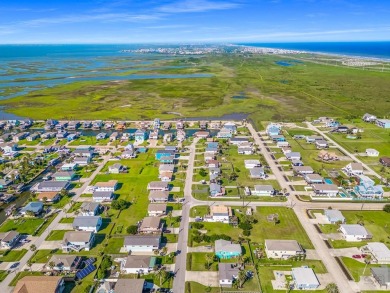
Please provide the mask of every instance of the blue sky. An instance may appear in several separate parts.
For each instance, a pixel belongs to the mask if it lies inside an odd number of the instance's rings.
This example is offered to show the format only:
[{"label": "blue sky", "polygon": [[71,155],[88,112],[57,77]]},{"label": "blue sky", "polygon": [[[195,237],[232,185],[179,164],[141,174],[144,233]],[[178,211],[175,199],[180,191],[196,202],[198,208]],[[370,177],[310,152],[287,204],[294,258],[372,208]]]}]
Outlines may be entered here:
[{"label": "blue sky", "polygon": [[0,0],[0,44],[19,43],[132,43],[215,42],[284,42],[319,41],[357,41],[390,40],[390,0],[263,0],[102,0]]}]

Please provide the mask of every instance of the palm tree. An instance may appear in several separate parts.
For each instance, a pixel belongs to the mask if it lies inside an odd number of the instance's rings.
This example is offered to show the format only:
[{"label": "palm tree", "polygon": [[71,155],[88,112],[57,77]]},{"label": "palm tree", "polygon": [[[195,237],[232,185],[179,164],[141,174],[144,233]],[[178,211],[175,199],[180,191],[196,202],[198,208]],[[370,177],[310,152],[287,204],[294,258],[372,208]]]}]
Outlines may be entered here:
[{"label": "palm tree", "polygon": [[211,264],[213,260],[213,256],[210,254],[206,254],[205,259],[206,259],[207,269],[209,270],[211,266]]},{"label": "palm tree", "polygon": [[49,267],[51,271],[52,271],[55,266],[55,262],[54,261],[50,261],[48,264]]},{"label": "palm tree", "polygon": [[370,254],[368,254],[364,257],[365,267],[363,271],[363,277],[365,273],[365,271],[367,267],[371,262],[372,258],[372,255]]},{"label": "palm tree", "polygon": [[239,288],[242,288],[244,283],[246,280],[246,271],[244,270],[240,270],[238,276],[238,282]]},{"label": "palm tree", "polygon": [[35,244],[32,244],[30,247],[31,252],[32,251],[35,251],[37,248]]}]

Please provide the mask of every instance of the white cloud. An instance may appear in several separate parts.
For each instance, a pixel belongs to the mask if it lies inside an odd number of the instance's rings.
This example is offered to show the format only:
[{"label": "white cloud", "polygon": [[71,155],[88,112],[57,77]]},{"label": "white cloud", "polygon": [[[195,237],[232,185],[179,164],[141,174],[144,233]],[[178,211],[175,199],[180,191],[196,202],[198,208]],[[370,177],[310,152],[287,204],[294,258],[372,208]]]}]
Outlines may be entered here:
[{"label": "white cloud", "polygon": [[179,1],[164,5],[158,8],[159,11],[166,13],[183,13],[200,12],[204,12],[214,10],[224,10],[236,8],[240,6],[238,3],[232,2],[219,1],[199,0],[185,0],[183,1]]}]

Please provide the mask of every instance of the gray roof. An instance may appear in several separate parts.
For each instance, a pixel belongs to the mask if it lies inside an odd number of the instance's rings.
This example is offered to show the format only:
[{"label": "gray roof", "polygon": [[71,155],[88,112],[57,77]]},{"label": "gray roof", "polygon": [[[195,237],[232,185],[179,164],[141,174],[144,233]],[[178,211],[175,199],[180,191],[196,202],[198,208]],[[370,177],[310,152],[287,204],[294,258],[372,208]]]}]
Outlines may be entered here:
[{"label": "gray roof", "polygon": [[12,230],[7,232],[1,233],[0,234],[0,241],[5,242],[9,242],[13,240],[21,234],[16,231],[12,231]]},{"label": "gray roof", "polygon": [[111,191],[94,191],[93,194],[93,198],[111,198],[113,194]]},{"label": "gray roof", "polygon": [[149,183],[148,186],[150,188],[168,188],[168,183],[166,182],[157,181],[153,181]]},{"label": "gray roof", "polygon": [[165,212],[167,208],[167,204],[161,203],[150,203],[148,206],[148,211],[161,211]]},{"label": "gray roof", "polygon": [[239,271],[238,266],[236,266],[234,267],[235,264],[231,263],[220,263],[218,264],[219,278],[220,280],[224,280],[229,279],[227,280],[232,280],[238,276]]},{"label": "gray roof", "polygon": [[54,173],[53,177],[73,177],[75,174],[75,172],[71,171],[60,171],[62,172],[58,172]]},{"label": "gray roof", "polygon": [[251,176],[259,176],[264,175],[264,169],[261,167],[257,167],[250,169],[250,172]]},{"label": "gray roof", "polygon": [[222,192],[221,191],[221,185],[220,185],[216,183],[211,183],[210,186],[210,191]]},{"label": "gray roof", "polygon": [[285,155],[287,158],[296,157],[301,157],[301,156],[300,152],[292,152],[288,153]]},{"label": "gray roof", "polygon": [[226,252],[234,252],[241,253],[242,251],[241,246],[238,244],[234,244],[230,241],[220,239],[215,241],[215,252],[223,251]]},{"label": "gray roof", "polygon": [[93,232],[83,231],[69,231],[64,234],[63,242],[66,244],[69,242],[89,242],[89,241],[94,233]]},{"label": "gray roof", "polygon": [[390,251],[388,247],[383,243],[379,242],[371,242],[367,243],[367,245],[368,248],[372,253],[378,261],[385,260],[390,260]]},{"label": "gray roof", "polygon": [[83,202],[81,206],[81,209],[85,211],[91,211],[91,212],[95,210],[99,205],[100,207],[100,204],[95,202]]},{"label": "gray roof", "polygon": [[152,256],[136,255],[130,255],[126,257],[125,265],[122,267],[127,268],[149,268],[149,264],[150,266]]},{"label": "gray roof", "polygon": [[101,217],[99,216],[79,216],[75,218],[73,222],[73,228],[75,229],[78,227],[96,227],[101,219]]},{"label": "gray roof", "polygon": [[173,164],[161,164],[159,167],[159,171],[172,171],[173,173],[175,166]]},{"label": "gray roof", "polygon": [[346,220],[345,219],[345,218],[339,210],[327,209],[325,211],[325,216],[327,216],[329,218],[334,219],[338,219],[342,221]]},{"label": "gray roof", "polygon": [[71,267],[72,265],[75,261],[78,256],[74,255],[59,255],[53,254],[48,263],[49,264],[50,262],[54,262],[56,267],[63,267],[61,266],[67,267]]},{"label": "gray roof", "polygon": [[313,184],[313,189],[319,191],[339,191],[338,187],[336,186],[338,185],[332,184]]},{"label": "gray roof", "polygon": [[371,268],[371,270],[372,274],[381,286],[386,286],[389,282],[390,284],[390,267],[373,267],[375,268]]},{"label": "gray roof", "polygon": [[345,231],[347,236],[348,235],[370,235],[368,231],[362,226],[358,224],[343,224],[339,226],[341,227],[339,228],[343,228]]},{"label": "gray roof", "polygon": [[268,250],[283,251],[303,251],[303,250],[300,244],[295,240],[272,240],[266,239],[265,242],[265,244]]},{"label": "gray roof", "polygon": [[67,187],[69,183],[66,181],[43,181],[38,184],[38,188],[39,190],[50,189],[56,188],[57,189],[63,189]]},{"label": "gray roof", "polygon": [[293,166],[293,170],[295,170],[297,172],[314,172],[313,168],[310,166]]},{"label": "gray roof", "polygon": [[254,189],[257,191],[274,191],[274,189],[272,185],[254,185]]},{"label": "gray roof", "polygon": [[32,211],[32,212],[36,213],[40,212],[43,208],[43,203],[41,202],[29,202],[26,206],[21,209],[22,212]]},{"label": "gray roof", "polygon": [[308,174],[304,177],[309,181],[316,181],[321,180],[319,181],[324,181],[323,177],[318,174]]},{"label": "gray roof", "polygon": [[124,246],[134,246],[132,245],[141,246],[159,246],[161,240],[160,236],[150,235],[132,235],[130,236],[126,236],[124,240]]},{"label": "gray roof", "polygon": [[161,219],[158,217],[145,217],[142,221],[141,225],[140,226],[140,230],[149,229],[159,229],[161,225]]},{"label": "gray roof", "polygon": [[150,201],[150,199],[168,199],[169,195],[169,191],[152,190],[151,190],[148,197]]},{"label": "gray roof", "polygon": [[315,285],[319,286],[320,284],[315,273],[314,273],[313,269],[309,268],[301,267],[299,268],[292,268],[292,274],[294,279],[297,284],[314,285]]},{"label": "gray roof", "polygon": [[114,290],[115,293],[126,293],[130,292],[130,287],[132,293],[142,293],[144,288],[145,280],[143,279],[125,279],[119,278],[115,285]]}]

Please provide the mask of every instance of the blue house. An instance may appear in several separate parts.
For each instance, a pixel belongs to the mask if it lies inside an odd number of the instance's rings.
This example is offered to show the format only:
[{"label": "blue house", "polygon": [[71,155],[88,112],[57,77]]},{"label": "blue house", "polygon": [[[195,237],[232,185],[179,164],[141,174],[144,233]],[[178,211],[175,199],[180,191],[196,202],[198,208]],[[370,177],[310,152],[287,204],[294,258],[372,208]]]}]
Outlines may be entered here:
[{"label": "blue house", "polygon": [[286,140],[286,138],[282,135],[271,135],[270,138],[275,142],[285,142]]},{"label": "blue house", "polygon": [[361,198],[382,198],[384,192],[382,186],[378,185],[377,184],[376,186],[374,181],[368,177],[364,175],[359,175],[361,176],[358,176],[359,181],[358,185],[354,187],[354,190],[357,196]]},{"label": "blue house", "polygon": [[326,126],[329,127],[333,128],[341,126],[340,122],[336,121],[330,121],[326,123]]},{"label": "blue house", "polygon": [[326,209],[325,211],[324,209],[324,213],[330,223],[335,224],[341,222],[341,223],[345,223],[345,218],[339,210],[330,209]]},{"label": "blue house", "polygon": [[26,215],[28,211],[29,212],[33,212],[35,215],[39,215],[43,210],[43,203],[41,202],[29,202],[26,206],[21,209],[21,211],[20,211],[22,215]]},{"label": "blue house", "polygon": [[390,129],[390,119],[377,119],[376,121],[376,125],[380,127],[388,129],[389,127]]},{"label": "blue house", "polygon": [[70,134],[67,136],[67,141],[71,141],[75,140],[78,136],[77,134],[72,134],[74,133]]},{"label": "blue house", "polygon": [[142,130],[140,130],[140,129],[136,131],[134,135],[135,138],[135,142],[139,144],[144,142],[148,137],[146,132]]},{"label": "blue house", "polygon": [[145,147],[138,147],[137,150],[138,153],[146,153],[147,152],[147,148]]},{"label": "blue house", "polygon": [[241,255],[242,253],[241,245],[237,244],[234,244],[230,241],[229,241],[221,239],[215,241],[215,254],[218,258],[223,259],[229,259],[237,257]]},{"label": "blue house", "polygon": [[268,136],[270,136],[279,135],[281,130],[281,126],[277,124],[269,124],[266,129],[266,132]]},{"label": "blue house", "polygon": [[171,156],[173,155],[169,156],[164,156],[159,159],[160,162],[164,164],[174,164],[175,156]]},{"label": "blue house", "polygon": [[219,145],[219,143],[217,142],[208,142],[207,144],[207,148],[213,148],[218,149]]},{"label": "blue house", "polygon": [[232,132],[232,133],[236,133],[237,129],[237,125],[236,127],[235,123],[231,122],[228,122],[224,124],[223,127],[224,128]]}]

